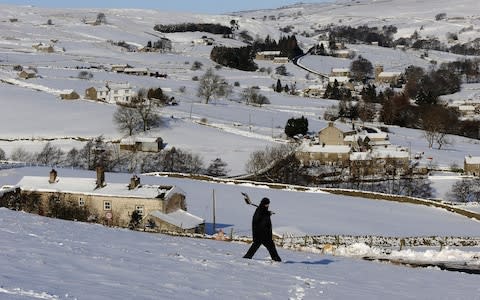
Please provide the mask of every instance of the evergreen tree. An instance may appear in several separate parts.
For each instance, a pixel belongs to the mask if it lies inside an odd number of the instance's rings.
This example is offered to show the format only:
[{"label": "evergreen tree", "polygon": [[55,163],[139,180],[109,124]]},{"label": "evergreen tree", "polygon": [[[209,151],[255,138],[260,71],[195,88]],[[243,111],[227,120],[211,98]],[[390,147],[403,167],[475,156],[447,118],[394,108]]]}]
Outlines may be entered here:
[{"label": "evergreen tree", "polygon": [[285,127],[285,133],[288,137],[292,137],[298,134],[302,134],[303,135],[307,134],[308,130],[308,119],[307,119],[303,116],[300,118],[290,118],[287,122],[286,126]]},{"label": "evergreen tree", "polygon": [[219,158],[215,158],[217,159],[212,160],[211,164],[208,167],[206,171],[207,175],[219,177],[217,176],[225,176],[227,173],[226,166],[227,168],[227,163],[226,163]]},{"label": "evergreen tree", "polygon": [[281,93],[283,89],[280,79],[277,79],[277,81],[275,89],[276,92]]}]

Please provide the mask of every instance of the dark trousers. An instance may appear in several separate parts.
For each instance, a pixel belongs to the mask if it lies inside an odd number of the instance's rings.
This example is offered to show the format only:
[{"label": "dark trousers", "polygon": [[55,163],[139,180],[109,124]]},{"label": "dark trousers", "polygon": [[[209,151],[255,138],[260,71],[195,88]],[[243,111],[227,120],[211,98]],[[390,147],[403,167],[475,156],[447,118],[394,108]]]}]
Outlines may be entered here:
[{"label": "dark trousers", "polygon": [[251,259],[261,245],[264,245],[267,249],[273,261],[281,261],[281,259],[278,254],[274,243],[273,240],[268,240],[266,241],[254,241],[250,247],[248,251],[244,256],[244,258],[246,258]]}]

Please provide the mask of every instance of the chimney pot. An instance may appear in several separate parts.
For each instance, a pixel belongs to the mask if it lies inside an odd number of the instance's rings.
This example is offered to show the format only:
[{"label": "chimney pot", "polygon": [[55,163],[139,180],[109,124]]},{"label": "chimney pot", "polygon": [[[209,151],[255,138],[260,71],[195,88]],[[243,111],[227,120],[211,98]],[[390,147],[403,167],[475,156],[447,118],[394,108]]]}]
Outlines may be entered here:
[{"label": "chimney pot", "polygon": [[54,169],[53,168],[50,172],[49,181],[50,184],[55,183],[57,178],[57,171]]},{"label": "chimney pot", "polygon": [[100,166],[97,166],[96,169],[97,180],[96,181],[96,188],[104,187],[105,185],[105,179],[104,168]]}]

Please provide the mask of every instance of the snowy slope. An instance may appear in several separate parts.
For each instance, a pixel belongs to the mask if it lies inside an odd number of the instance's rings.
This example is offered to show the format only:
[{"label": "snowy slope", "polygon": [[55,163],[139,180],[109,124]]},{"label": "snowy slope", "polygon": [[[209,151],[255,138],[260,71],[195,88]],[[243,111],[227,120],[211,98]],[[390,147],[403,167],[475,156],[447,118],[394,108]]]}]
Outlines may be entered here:
[{"label": "snowy slope", "polygon": [[[417,269],[363,261],[352,258],[279,250],[283,263],[270,263],[266,250],[260,249],[252,261],[241,258],[249,245],[244,244],[165,236],[105,227],[98,225],[61,221],[7,210],[0,208],[0,262],[2,269],[0,280],[0,298],[7,300],[30,299],[232,299],[349,299],[479,299],[478,276],[432,269]],[[351,253],[356,252],[352,247]]]}]

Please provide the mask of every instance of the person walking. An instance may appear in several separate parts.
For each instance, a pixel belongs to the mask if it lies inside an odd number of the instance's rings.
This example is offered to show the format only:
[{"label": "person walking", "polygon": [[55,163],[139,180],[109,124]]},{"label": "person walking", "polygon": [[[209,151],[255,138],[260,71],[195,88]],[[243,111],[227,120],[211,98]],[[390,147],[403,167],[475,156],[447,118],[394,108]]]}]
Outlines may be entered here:
[{"label": "person walking", "polygon": [[261,245],[264,245],[267,249],[270,255],[272,260],[280,262],[281,260],[277,252],[275,245],[273,241],[272,232],[272,225],[270,215],[271,217],[272,212],[268,210],[270,202],[269,198],[263,198],[254,213],[252,220],[252,228],[253,242],[248,251],[243,258],[251,259]]}]

